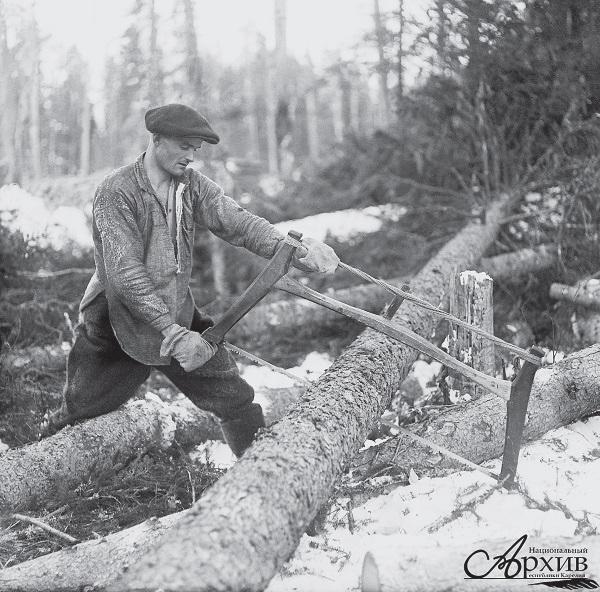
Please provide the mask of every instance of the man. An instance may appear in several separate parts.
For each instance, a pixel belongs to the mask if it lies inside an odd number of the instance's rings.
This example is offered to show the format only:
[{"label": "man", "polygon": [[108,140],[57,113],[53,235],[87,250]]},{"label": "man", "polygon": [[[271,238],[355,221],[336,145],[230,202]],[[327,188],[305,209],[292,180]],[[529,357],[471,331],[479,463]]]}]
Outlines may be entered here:
[{"label": "man", "polygon": [[[192,108],[179,104],[170,104],[147,111],[145,118],[146,127],[152,135],[146,151],[134,163],[112,172],[97,189],[93,204],[93,236],[96,270],[80,303],[80,320],[67,366],[67,376],[62,407],[47,418],[41,432],[46,436],[71,423],[110,412],[129,399],[149,375],[153,366],[161,371],[200,408],[213,413],[220,419],[225,440],[238,458],[250,444],[257,430],[265,425],[261,406],[253,402],[254,390],[242,379],[232,358],[225,348],[208,342],[200,334],[212,324],[196,310],[189,287],[195,228],[202,225],[224,240],[267,258],[271,258],[284,236],[267,221],[246,211],[224,193],[217,184],[188,166],[203,143],[216,144],[220,140],[206,119]],[[332,272],[340,262],[333,250],[319,241],[305,239],[296,254],[294,264],[306,271]]]}]

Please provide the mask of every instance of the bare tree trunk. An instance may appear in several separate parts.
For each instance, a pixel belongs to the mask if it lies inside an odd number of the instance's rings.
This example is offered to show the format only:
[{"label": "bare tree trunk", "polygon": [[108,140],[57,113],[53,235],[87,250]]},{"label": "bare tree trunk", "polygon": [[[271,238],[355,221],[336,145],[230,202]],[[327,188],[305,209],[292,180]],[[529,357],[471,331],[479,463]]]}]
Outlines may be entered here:
[{"label": "bare tree trunk", "polygon": [[31,20],[29,34],[30,36],[29,43],[31,54],[31,65],[29,99],[29,133],[30,155],[29,168],[31,178],[36,180],[40,178],[42,174],[40,134],[40,43],[39,34],[36,21]]},{"label": "bare tree trunk", "polygon": [[319,144],[318,123],[317,110],[318,100],[317,96],[318,92],[317,88],[310,88],[307,92],[305,97],[306,103],[307,133],[309,156],[313,161],[317,161],[319,156]]},{"label": "bare tree trunk", "polygon": [[158,30],[157,23],[158,19],[155,7],[155,0],[149,0],[148,4],[149,34],[148,62],[147,95],[146,99],[149,106],[156,106],[162,103],[163,87],[163,79],[161,63],[161,53],[158,43]]},{"label": "bare tree trunk", "polygon": [[[536,439],[550,430],[573,422],[598,410],[600,406],[600,345],[596,345],[569,356],[551,367],[539,369],[536,374],[530,398],[524,436],[528,440]],[[493,395],[486,394],[475,401],[446,409],[428,421],[410,426],[411,431],[462,456],[475,463],[479,463],[502,456],[506,418],[506,404]],[[424,447],[418,447],[406,436],[400,435],[380,446],[368,449],[355,458],[353,462],[356,467],[368,472],[379,470],[386,465],[401,468],[407,472],[414,467],[418,474],[437,475],[450,468],[462,466]]]},{"label": "bare tree trunk", "polygon": [[550,289],[550,296],[555,299],[569,302],[596,310],[600,310],[600,280],[595,279],[587,281],[581,282],[573,286],[556,283],[551,284]]},{"label": "bare tree trunk", "polygon": [[[279,422],[265,430],[228,473],[209,489],[187,515],[139,562],[109,589],[114,590],[146,590],[163,587],[170,590],[262,590],[294,550],[309,523],[329,496],[338,477],[362,445],[372,426],[390,402],[417,355],[415,351],[368,329],[343,353],[317,383],[310,387],[300,403]],[[413,292],[420,296],[428,295],[445,302],[451,263],[470,268],[493,240],[513,200],[505,196],[488,208],[487,224],[470,224],[431,260],[412,284]],[[395,317],[396,321],[406,324],[422,335],[431,335],[435,322],[425,311],[408,304]]]},{"label": "bare tree trunk", "polygon": [[90,174],[91,162],[91,119],[92,115],[91,110],[91,104],[88,97],[87,88],[84,92],[84,99],[82,107],[82,119],[81,138],[80,159],[79,174],[83,176]]},{"label": "bare tree trunk", "polygon": [[210,244],[210,249],[211,265],[214,289],[217,297],[221,298],[229,296],[231,292],[227,281],[225,252],[223,242],[217,237],[211,234],[209,238]]},{"label": "bare tree trunk", "polygon": [[267,66],[266,91],[265,97],[267,110],[266,117],[267,144],[268,150],[268,169],[270,173],[275,175],[279,173],[279,148],[277,136],[277,127],[276,123],[278,103],[278,93],[277,89],[276,76],[273,71],[273,66],[269,59]]},{"label": "bare tree trunk", "polygon": [[516,276],[538,272],[548,268],[555,264],[557,259],[557,245],[545,244],[535,247],[499,255],[489,258],[482,258],[477,268],[482,270],[495,279],[503,278],[507,279]]},{"label": "bare tree trunk", "polygon": [[385,57],[385,43],[384,28],[380,9],[379,0],[373,0],[375,30],[378,55],[379,59],[378,64],[378,73],[381,116],[380,125],[382,128],[386,128],[390,121],[390,99],[388,85],[388,74],[389,68],[388,63]]},{"label": "bare tree trunk", "polygon": [[0,104],[2,108],[0,112],[0,184],[14,182],[16,178],[16,158],[14,140],[14,130],[17,114],[17,81],[12,79],[13,67],[13,57],[8,46],[6,18],[3,0],[0,0]]},{"label": "bare tree trunk", "polygon": [[397,45],[398,45],[397,56],[397,75],[398,79],[396,93],[396,99],[397,103],[396,108],[396,112],[399,113],[402,106],[404,91],[404,55],[403,42],[405,31],[404,0],[399,0],[398,9],[399,29]]}]

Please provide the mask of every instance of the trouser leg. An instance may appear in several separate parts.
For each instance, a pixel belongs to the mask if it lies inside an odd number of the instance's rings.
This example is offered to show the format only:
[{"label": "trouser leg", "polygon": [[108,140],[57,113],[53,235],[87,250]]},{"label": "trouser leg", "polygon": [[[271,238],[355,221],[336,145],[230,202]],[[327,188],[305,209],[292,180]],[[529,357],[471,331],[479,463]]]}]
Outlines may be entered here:
[{"label": "trouser leg", "polygon": [[[240,456],[250,446],[257,431],[265,425],[262,409],[259,404],[254,403],[254,390],[240,375],[231,354],[221,345],[216,354],[203,367],[191,372],[185,372],[175,359],[169,366],[156,367],[162,372],[199,408],[214,413],[221,421],[221,426],[225,440],[236,456]],[[201,332],[210,325],[210,321],[195,314],[191,329]]]},{"label": "trouser leg", "polygon": [[83,311],[81,322],[76,329],[76,338],[67,361],[67,378],[63,393],[63,403],[61,409],[52,417],[50,433],[78,420],[100,416],[116,409],[134,395],[136,390],[149,376],[151,368],[132,359],[122,350],[115,337],[109,322],[105,296],[101,295]]}]

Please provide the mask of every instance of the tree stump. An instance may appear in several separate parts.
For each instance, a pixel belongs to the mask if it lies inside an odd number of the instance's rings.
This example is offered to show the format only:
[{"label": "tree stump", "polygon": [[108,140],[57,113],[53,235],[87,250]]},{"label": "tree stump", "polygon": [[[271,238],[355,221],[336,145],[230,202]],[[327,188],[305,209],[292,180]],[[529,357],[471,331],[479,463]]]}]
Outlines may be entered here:
[{"label": "tree stump", "polygon": [[[449,310],[451,314],[493,334],[493,281],[487,274],[473,271],[463,271],[452,276],[450,280],[450,297]],[[474,368],[487,374],[494,375],[495,368],[494,347],[492,342],[479,335],[473,333],[462,327],[451,324],[449,332],[449,352],[452,356]],[[485,390],[457,372],[450,370],[449,374],[452,379],[452,388],[470,393],[478,398]]]}]

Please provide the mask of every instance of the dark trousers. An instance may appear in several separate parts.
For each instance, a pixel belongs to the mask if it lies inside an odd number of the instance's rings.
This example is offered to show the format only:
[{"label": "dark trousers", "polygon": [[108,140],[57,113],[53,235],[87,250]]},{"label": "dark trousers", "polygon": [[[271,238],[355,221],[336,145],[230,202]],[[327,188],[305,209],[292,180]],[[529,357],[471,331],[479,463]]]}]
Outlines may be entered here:
[{"label": "dark trousers", "polygon": [[[82,311],[80,322],[76,328],[76,338],[67,361],[67,378],[64,390],[63,416],[60,422],[64,425],[82,419],[95,417],[114,410],[133,396],[138,387],[148,378],[152,368],[133,359],[122,350],[111,328],[106,298],[102,293]],[[264,426],[261,407],[253,402],[254,392],[251,386],[242,378],[232,357],[224,347],[220,346],[216,354],[203,367],[187,373],[174,358],[169,366],[155,366],[182,392],[199,408],[214,414],[221,420],[226,439],[233,450],[239,456],[250,443],[258,428]],[[202,317],[196,310],[190,330],[202,332],[212,324],[212,320]]]}]

